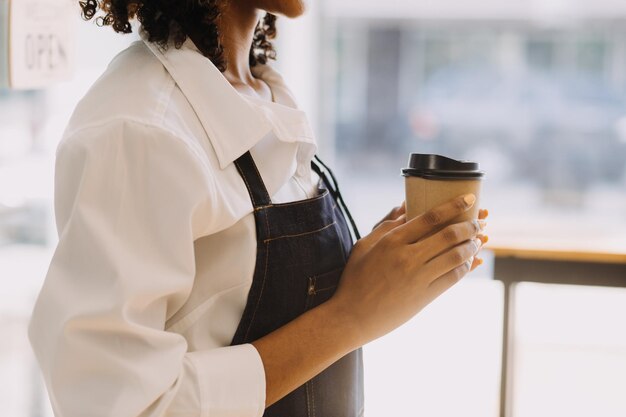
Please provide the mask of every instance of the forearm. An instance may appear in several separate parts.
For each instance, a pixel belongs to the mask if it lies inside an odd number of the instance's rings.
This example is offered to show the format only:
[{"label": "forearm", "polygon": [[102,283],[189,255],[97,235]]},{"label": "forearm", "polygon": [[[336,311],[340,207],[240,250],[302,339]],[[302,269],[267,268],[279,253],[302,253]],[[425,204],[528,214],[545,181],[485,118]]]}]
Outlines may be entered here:
[{"label": "forearm", "polygon": [[264,366],[266,378],[266,407],[279,400],[321,372],[342,357],[360,346],[359,338],[354,327],[344,313],[343,315],[328,302],[307,312],[281,328],[252,343],[259,352]]}]

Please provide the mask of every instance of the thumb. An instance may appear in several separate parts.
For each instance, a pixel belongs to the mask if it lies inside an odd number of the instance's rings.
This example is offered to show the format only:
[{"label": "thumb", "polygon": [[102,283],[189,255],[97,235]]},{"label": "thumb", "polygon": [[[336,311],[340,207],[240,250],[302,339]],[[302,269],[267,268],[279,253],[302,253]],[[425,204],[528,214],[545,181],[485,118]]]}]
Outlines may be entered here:
[{"label": "thumb", "polygon": [[406,215],[407,214],[403,213],[392,219],[390,218],[382,221],[375,226],[372,233],[382,236],[394,229],[400,226],[406,222]]},{"label": "thumb", "polygon": [[406,206],[404,201],[400,206],[395,207],[380,221],[374,226],[372,230],[375,230],[382,224],[386,221],[398,219],[400,216],[406,213]]}]

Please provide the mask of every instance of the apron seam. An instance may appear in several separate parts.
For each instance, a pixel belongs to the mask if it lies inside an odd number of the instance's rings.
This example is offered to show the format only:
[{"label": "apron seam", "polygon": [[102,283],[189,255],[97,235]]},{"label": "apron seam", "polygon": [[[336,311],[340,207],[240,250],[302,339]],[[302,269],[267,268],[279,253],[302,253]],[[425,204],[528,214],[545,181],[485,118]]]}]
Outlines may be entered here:
[{"label": "apron seam", "polygon": [[307,381],[305,385],[306,394],[307,402],[307,413],[308,417],[312,417],[311,411],[310,396],[310,381]]},{"label": "apron seam", "polygon": [[263,277],[260,288],[258,297],[256,301],[255,307],[244,337],[244,340],[248,340],[249,334],[261,301],[266,280],[269,261],[269,249],[270,245],[265,244],[265,264]]},{"label": "apron seam", "polygon": [[304,232],[296,234],[284,235],[266,239],[262,242],[266,243],[270,242],[274,240],[280,239],[297,237],[312,234],[317,233],[330,227],[338,223],[335,220],[334,222],[315,230],[311,231]]},{"label": "apron seam", "polygon": [[324,198],[328,194],[328,190],[324,189],[321,193],[313,197],[305,199],[295,201],[291,202],[279,203],[274,203],[267,205],[258,207],[258,208],[277,207],[275,208],[286,207],[296,205],[306,204],[308,203],[315,202]]},{"label": "apron seam", "polygon": [[[263,242],[266,243],[271,239],[271,235],[272,235],[269,223],[269,214],[267,210],[264,214],[265,221],[266,225],[266,233],[267,239]],[[268,246],[268,253],[269,251],[269,244]]]},{"label": "apron seam", "polygon": [[311,400],[312,404],[313,416],[311,417],[316,417],[315,398],[315,391],[313,386],[315,382],[314,379],[311,379]]}]

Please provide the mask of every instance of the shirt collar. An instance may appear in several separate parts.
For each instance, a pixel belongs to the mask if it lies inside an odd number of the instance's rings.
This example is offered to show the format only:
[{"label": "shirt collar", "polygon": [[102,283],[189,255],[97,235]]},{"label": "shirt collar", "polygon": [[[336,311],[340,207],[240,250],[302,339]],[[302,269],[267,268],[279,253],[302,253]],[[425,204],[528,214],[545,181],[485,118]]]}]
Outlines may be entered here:
[{"label": "shirt collar", "polygon": [[[196,113],[215,151],[222,170],[251,148],[273,130],[278,139],[285,142],[303,142],[315,145],[314,136],[305,113],[297,108],[270,102],[240,94],[226,79],[216,66],[199,52],[191,40],[187,39],[179,50],[172,45],[165,50],[153,42],[149,42],[144,31],[140,30],[142,40],[160,61],[175,81]],[[258,65],[252,68],[253,75],[267,82],[274,92],[288,91],[280,74],[268,65]]]}]

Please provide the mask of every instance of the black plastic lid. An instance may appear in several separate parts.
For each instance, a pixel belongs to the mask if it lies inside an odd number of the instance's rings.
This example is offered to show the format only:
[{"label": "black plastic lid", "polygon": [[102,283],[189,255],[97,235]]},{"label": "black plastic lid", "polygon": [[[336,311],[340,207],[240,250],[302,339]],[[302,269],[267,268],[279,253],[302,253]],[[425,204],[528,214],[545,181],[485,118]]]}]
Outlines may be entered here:
[{"label": "black plastic lid", "polygon": [[438,179],[443,180],[448,179],[455,180],[482,179],[484,176],[484,172],[479,170],[479,164],[475,162],[457,160],[439,155],[429,154],[420,154],[412,153],[409,158],[408,167],[402,170],[402,175],[407,176],[420,177],[430,179]]}]

